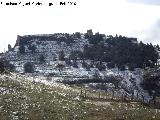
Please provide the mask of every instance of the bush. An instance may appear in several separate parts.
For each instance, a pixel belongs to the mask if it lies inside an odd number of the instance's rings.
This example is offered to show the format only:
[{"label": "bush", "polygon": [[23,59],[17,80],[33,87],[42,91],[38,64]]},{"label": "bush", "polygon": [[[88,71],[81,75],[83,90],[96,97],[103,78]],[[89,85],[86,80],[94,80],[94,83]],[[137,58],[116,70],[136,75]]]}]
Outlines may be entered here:
[{"label": "bush", "polygon": [[27,73],[33,73],[34,72],[34,68],[32,63],[28,62],[24,64],[24,72]]},{"label": "bush", "polygon": [[59,59],[60,61],[64,61],[65,59],[65,55],[64,51],[60,51],[59,55]]},{"label": "bush", "polygon": [[82,63],[82,67],[85,68],[86,68],[87,71],[90,71],[90,67],[84,60]]},{"label": "bush", "polygon": [[14,71],[15,70],[15,66],[9,62],[9,61],[4,58],[0,60],[0,71],[1,73],[5,71],[5,69],[9,71]]},{"label": "bush", "polygon": [[5,70],[3,62],[0,62],[0,73],[3,73]]},{"label": "bush", "polygon": [[96,66],[99,70],[100,71],[105,71],[106,67],[106,66],[101,63],[97,63],[99,64],[96,64]]},{"label": "bush", "polygon": [[40,63],[44,63],[45,62],[45,58],[44,55],[40,55],[39,59]]},{"label": "bush", "polygon": [[19,52],[22,54],[26,53],[25,52],[25,47],[23,45],[19,47]]},{"label": "bush", "polygon": [[160,69],[147,69],[149,70],[145,70],[143,74],[143,81],[141,83],[142,88],[147,91],[148,91],[149,95],[153,97],[152,99],[154,100],[156,97],[160,97]]},{"label": "bush", "polygon": [[31,45],[27,48],[32,51],[31,52],[31,53],[35,53],[36,49],[36,46],[35,45]]},{"label": "bush", "polygon": [[73,67],[78,68],[78,65],[76,61],[74,59],[73,63]]}]

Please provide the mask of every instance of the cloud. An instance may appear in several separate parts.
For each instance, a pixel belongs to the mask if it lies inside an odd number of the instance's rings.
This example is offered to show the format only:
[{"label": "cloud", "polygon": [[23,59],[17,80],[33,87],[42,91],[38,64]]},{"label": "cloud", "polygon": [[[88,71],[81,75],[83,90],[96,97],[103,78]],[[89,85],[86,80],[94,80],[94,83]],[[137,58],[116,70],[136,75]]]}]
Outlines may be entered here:
[{"label": "cloud", "polygon": [[150,27],[144,31],[143,32],[141,37],[139,38],[143,39],[143,42],[147,43],[151,43],[155,45],[158,44],[160,45],[160,33],[159,35],[160,31],[160,19],[156,21],[155,24],[154,24]]},{"label": "cloud", "polygon": [[[17,7],[16,9],[13,7],[0,7],[0,11],[4,11],[5,12],[0,12],[0,16],[1,20],[0,25],[0,51],[2,51],[4,46],[7,48],[8,43],[14,46],[17,35],[38,34],[50,34],[60,32],[65,32],[72,33],[78,31],[84,33],[88,29],[93,29],[94,32],[98,32],[106,34],[106,35],[111,34],[119,34],[127,36],[131,36],[139,38],[146,38],[145,41],[154,40],[150,37],[159,38],[155,36],[157,32],[153,35],[152,31],[159,31],[154,27],[149,28],[151,24],[160,19],[159,12],[160,14],[160,7],[154,5],[150,6],[147,0],[140,1],[136,0],[99,0],[101,1],[95,0],[77,0],[77,6],[73,7],[63,7],[59,6],[53,7],[48,8],[48,7],[42,8],[44,7],[26,7],[28,8]],[[159,5],[160,3],[154,0],[150,1],[153,4]],[[133,4],[131,3],[144,3],[142,4]],[[155,42],[158,40],[156,38]],[[143,31],[147,29],[147,31]],[[50,0],[45,0],[48,1]]]},{"label": "cloud", "polygon": [[160,1],[158,0],[127,0],[127,2],[134,3],[142,4],[153,5],[160,5]]}]

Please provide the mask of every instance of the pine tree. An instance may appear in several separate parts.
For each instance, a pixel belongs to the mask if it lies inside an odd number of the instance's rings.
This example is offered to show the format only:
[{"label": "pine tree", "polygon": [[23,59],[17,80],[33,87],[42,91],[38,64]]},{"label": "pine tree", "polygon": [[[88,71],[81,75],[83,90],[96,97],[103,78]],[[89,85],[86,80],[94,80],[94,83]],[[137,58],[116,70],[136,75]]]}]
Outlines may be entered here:
[{"label": "pine tree", "polygon": [[28,62],[24,64],[24,72],[27,73],[33,73],[34,72],[34,68],[32,63]]},{"label": "pine tree", "polygon": [[23,45],[19,47],[19,52],[22,54],[26,53],[25,52],[25,47]]},{"label": "pine tree", "polygon": [[59,59],[60,61],[64,61],[65,60],[65,56],[64,51],[60,51],[59,55]]},{"label": "pine tree", "polygon": [[40,63],[44,63],[45,62],[45,58],[44,55],[40,55],[39,59]]}]

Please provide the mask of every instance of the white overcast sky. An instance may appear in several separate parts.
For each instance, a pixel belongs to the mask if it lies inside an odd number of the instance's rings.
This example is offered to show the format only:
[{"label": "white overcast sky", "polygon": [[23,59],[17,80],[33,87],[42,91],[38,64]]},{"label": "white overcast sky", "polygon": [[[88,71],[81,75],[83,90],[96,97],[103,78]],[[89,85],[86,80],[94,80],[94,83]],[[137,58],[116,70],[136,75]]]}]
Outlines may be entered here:
[{"label": "white overcast sky", "polygon": [[[49,34],[63,32],[63,33],[86,32],[87,29],[93,29],[93,32],[99,32],[108,35],[113,34],[111,35],[119,34],[130,37],[136,37],[140,40],[146,43],[160,44],[160,2],[156,2],[159,0],[68,0],[68,1],[76,1],[78,5],[74,6],[65,6],[53,5],[52,7],[48,7],[47,4],[48,2],[52,2],[57,3],[61,0],[39,0],[47,5],[40,7],[28,6],[24,7],[20,6],[10,6],[0,5],[0,52],[4,50],[4,45],[6,49],[8,44],[14,45],[16,41],[17,35],[40,34]],[[12,1],[21,2],[28,1],[30,0],[12,0]],[[0,0],[4,2],[10,1]],[[67,0],[62,0],[63,1],[67,1]]]}]

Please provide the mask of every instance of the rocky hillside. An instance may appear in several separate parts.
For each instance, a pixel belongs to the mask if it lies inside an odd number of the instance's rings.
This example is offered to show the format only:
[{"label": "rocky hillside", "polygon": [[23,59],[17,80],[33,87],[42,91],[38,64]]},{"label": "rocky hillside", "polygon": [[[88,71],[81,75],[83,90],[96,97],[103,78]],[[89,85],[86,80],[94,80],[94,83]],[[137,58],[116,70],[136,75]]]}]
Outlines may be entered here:
[{"label": "rocky hillside", "polygon": [[[21,73],[32,73],[35,75],[41,75],[50,76],[53,78],[59,77],[58,81],[61,82],[71,83],[70,81],[74,81],[75,84],[77,80],[78,81],[83,83],[87,83],[87,85],[96,88],[104,89],[107,91],[112,92],[113,90],[117,91],[117,96],[123,94],[127,96],[132,96],[147,101],[151,98],[147,91],[143,90],[141,86],[143,79],[144,68],[151,68],[158,67],[158,54],[156,50],[159,49],[159,46],[154,47],[152,44],[145,44],[141,42],[138,42],[136,38],[130,38],[116,35],[115,37],[111,36],[112,35],[107,36],[99,33],[93,34],[92,30],[88,30],[87,33],[79,33],[79,32],[72,34],[62,33],[38,35],[32,35],[18,36],[15,46],[12,49],[9,45],[9,50],[2,55],[3,61],[7,61],[14,66],[14,71]],[[109,78],[113,78],[113,80],[109,80]]]},{"label": "rocky hillside", "polygon": [[30,62],[34,68],[34,72],[38,72],[42,73],[51,72],[55,69],[56,65],[60,63],[64,65],[64,68],[70,68],[71,66],[75,68],[86,68],[88,71],[91,68],[97,68],[101,71],[105,71],[106,68],[117,68],[122,71],[126,69],[132,70],[132,71],[136,68],[143,68],[150,67],[152,68],[158,65],[158,54],[157,49],[159,49],[159,46],[154,47],[152,44],[145,44],[141,42],[138,42],[136,38],[128,38],[120,35],[120,36],[117,35],[114,37],[110,35],[108,36],[99,33],[93,34],[92,30],[88,30],[87,33],[83,34],[78,32],[73,34],[61,33],[38,35],[33,35],[17,36],[17,40],[13,49],[9,44],[8,51],[4,55],[4,59],[9,61],[15,65],[16,71],[21,72],[26,72],[24,69],[24,64]]},{"label": "rocky hillside", "polygon": [[[72,35],[66,34],[54,34],[52,35],[44,35],[18,36],[17,39],[16,43],[13,49],[12,49],[5,54],[6,59],[16,66],[16,70],[19,72],[24,72],[23,67],[25,63],[30,62],[34,64],[35,70],[33,71],[40,72],[44,72],[44,73],[50,70],[53,66],[59,62],[59,54],[63,54],[65,55],[61,57],[68,58],[72,51],[83,51],[84,46],[89,43],[87,39],[83,38],[83,34],[81,37],[82,38],[76,38],[76,37]],[[68,39],[66,36],[68,35]],[[43,64],[43,65],[41,64],[42,62]],[[40,70],[43,69],[43,71]],[[44,66],[43,68],[41,67]]]}]

